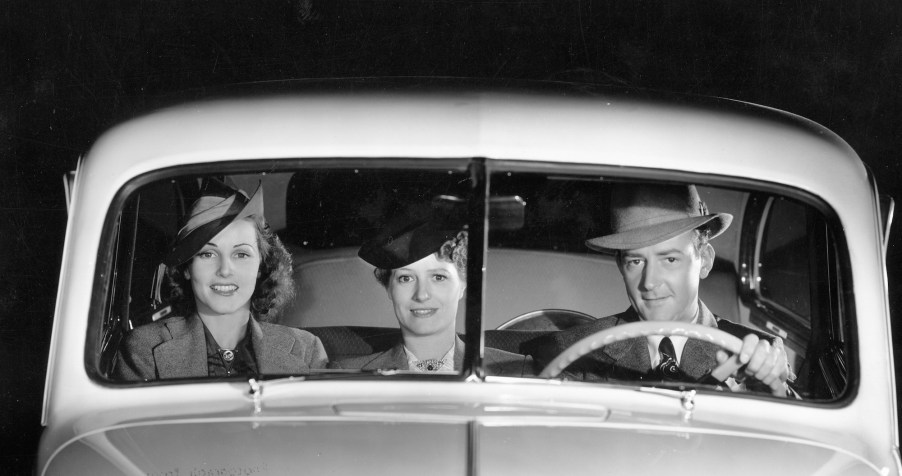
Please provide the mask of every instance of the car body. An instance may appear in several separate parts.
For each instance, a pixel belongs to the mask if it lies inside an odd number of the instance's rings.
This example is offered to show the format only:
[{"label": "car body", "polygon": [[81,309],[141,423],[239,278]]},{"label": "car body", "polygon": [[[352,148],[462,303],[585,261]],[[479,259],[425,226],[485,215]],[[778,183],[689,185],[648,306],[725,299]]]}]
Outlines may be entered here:
[{"label": "car body", "polygon": [[[75,173],[48,370],[37,474],[424,474],[621,474],[727,472],[736,474],[901,474],[884,250],[893,205],[880,198],[869,170],[843,140],[820,125],[789,113],[729,100],[630,92],[422,92],[412,93],[283,94],[201,101],[164,109],[119,125],[98,139]],[[465,217],[471,235],[468,285],[457,328],[468,344],[463,369],[452,375],[334,372],[246,379],[120,382],[110,377],[111,360],[124,333],[166,313],[150,301],[152,274],[200,177],[227,176],[246,189],[263,182],[268,220],[292,252],[299,297],[279,323],[312,331],[322,339],[331,358],[371,352],[398,336],[386,295],[355,252],[363,239],[387,221],[391,210],[412,214],[444,207]],[[538,335],[624,310],[629,304],[614,259],[584,248],[583,240],[601,232],[609,184],[624,181],[696,183],[711,209],[735,215],[729,233],[712,241],[720,259],[711,279],[703,281],[701,298],[719,315],[781,336],[798,375],[800,399],[628,382],[602,383],[486,375],[480,359],[483,345],[519,350],[518,344]]]}]

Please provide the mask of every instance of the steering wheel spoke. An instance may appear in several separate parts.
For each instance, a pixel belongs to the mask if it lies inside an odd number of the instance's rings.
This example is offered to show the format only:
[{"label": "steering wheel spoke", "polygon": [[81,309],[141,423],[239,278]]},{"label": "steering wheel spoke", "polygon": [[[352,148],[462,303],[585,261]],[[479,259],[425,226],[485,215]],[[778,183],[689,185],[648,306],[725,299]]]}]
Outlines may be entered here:
[{"label": "steering wheel spoke", "polygon": [[577,311],[566,309],[540,309],[521,314],[509,320],[497,327],[497,330],[544,330],[548,331],[563,330],[579,325],[594,321],[594,317],[590,315]]}]

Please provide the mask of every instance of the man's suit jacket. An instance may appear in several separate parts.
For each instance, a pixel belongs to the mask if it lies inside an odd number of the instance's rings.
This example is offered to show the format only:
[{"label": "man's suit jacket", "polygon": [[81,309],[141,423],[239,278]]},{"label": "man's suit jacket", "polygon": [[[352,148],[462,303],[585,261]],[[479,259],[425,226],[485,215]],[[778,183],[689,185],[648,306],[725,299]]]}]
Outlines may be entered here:
[{"label": "man's suit jacket", "polygon": [[[148,380],[178,378],[203,377],[208,375],[206,344],[203,324],[200,318],[193,316],[186,317],[176,316],[157,321],[137,328],[127,334],[118,352],[113,370],[113,378],[125,380]],[[309,368],[324,368],[327,362],[327,356],[320,339],[305,331],[273,324],[260,322],[251,316],[248,327],[252,346],[260,373],[273,375],[302,373]]]},{"label": "man's suit jacket", "polygon": [[[639,337],[612,343],[580,358],[567,369],[567,377],[583,380],[645,380],[650,379],[659,380],[652,370],[646,337]],[[622,313],[602,318],[587,324],[537,338],[524,344],[524,350],[535,358],[540,368],[544,368],[552,359],[579,340],[601,330],[641,320],[634,309],[631,307]],[[697,339],[689,338],[686,342],[679,360],[680,369],[694,379],[701,379],[717,366],[716,352],[720,347],[712,343]],[[772,342],[773,336],[714,316],[703,302],[699,301],[699,324],[718,328],[741,339],[751,332]]]},{"label": "man's suit jacket", "polygon": [[[330,362],[329,368],[370,370],[383,369],[409,370],[407,357],[402,341],[388,350],[378,353]],[[523,355],[492,348],[484,348],[484,362],[487,375],[524,376],[534,376],[535,372],[532,358]],[[454,356],[454,369],[461,369],[465,348],[464,342],[456,336]]]}]

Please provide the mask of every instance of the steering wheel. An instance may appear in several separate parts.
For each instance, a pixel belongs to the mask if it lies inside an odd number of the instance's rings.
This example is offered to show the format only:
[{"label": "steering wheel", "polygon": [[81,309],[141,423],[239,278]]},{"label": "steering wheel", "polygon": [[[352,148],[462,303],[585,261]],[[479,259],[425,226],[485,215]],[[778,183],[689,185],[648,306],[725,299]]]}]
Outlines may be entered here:
[{"label": "steering wheel", "polygon": [[578,341],[566,349],[549,363],[540,374],[539,378],[554,378],[575,361],[581,357],[595,350],[613,343],[632,338],[654,335],[669,336],[682,336],[699,339],[712,343],[734,354],[738,353],[741,349],[743,343],[740,339],[717,328],[696,324],[667,321],[658,322],[648,321],[642,321],[616,326],[601,330]]},{"label": "steering wheel", "polygon": [[581,312],[565,309],[541,309],[524,313],[509,320],[498,326],[496,330],[547,330],[551,331],[562,330],[578,325],[596,320],[593,316]]}]

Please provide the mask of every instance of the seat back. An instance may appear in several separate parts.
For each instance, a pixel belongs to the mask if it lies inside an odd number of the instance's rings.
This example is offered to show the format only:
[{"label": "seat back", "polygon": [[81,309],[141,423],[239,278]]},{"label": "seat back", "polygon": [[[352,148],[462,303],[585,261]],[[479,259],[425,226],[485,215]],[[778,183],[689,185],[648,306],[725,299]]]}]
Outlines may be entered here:
[{"label": "seat back", "polygon": [[[621,311],[628,306],[619,272],[610,257],[596,254],[579,255],[525,250],[490,249],[486,261],[486,305],[483,317],[484,328],[493,329],[516,316],[539,309],[557,308],[574,310],[598,317]],[[387,292],[375,279],[372,267],[356,256],[357,248],[338,248],[324,251],[293,251],[294,274],[297,290],[296,298],[279,323],[295,327],[312,327],[341,325],[358,326],[396,327],[397,323]],[[458,308],[458,331],[463,332],[464,301]]]},{"label": "seat back", "polygon": [[[400,341],[401,337],[400,331],[397,327],[389,328],[362,326],[325,326],[321,327],[312,327],[303,329],[320,338],[331,360],[339,360],[382,352],[389,349]],[[485,335],[485,346],[515,353],[522,353],[521,344],[547,333],[549,331],[507,330],[486,330]]]},{"label": "seat back", "polygon": [[[595,253],[580,254],[510,249],[489,249],[485,262],[486,288],[483,329],[495,329],[517,316],[540,309],[567,309],[584,313],[597,318],[622,312],[629,306],[622,279],[612,256]],[[357,248],[347,247],[315,252],[294,250],[294,275],[298,295],[279,323],[294,327],[351,326],[396,328],[398,324],[386,291],[375,279],[372,267],[356,256]],[[718,261],[709,276],[701,283],[700,296],[715,314],[739,323],[735,273],[729,263]],[[457,331],[464,332],[464,301],[458,308]]]},{"label": "seat back", "polygon": [[349,326],[384,327],[398,328],[398,324],[386,291],[373,276],[373,267],[357,257],[357,248],[346,247],[320,251],[293,251],[293,274],[297,293],[294,302],[283,315],[278,323],[294,327]]},{"label": "seat back", "polygon": [[540,309],[567,309],[584,313],[597,318],[619,312],[627,308],[629,304],[617,266],[611,256],[588,252],[584,254],[508,249],[488,249],[485,265],[487,276],[484,321],[484,329],[494,329],[511,319],[523,314]]}]

